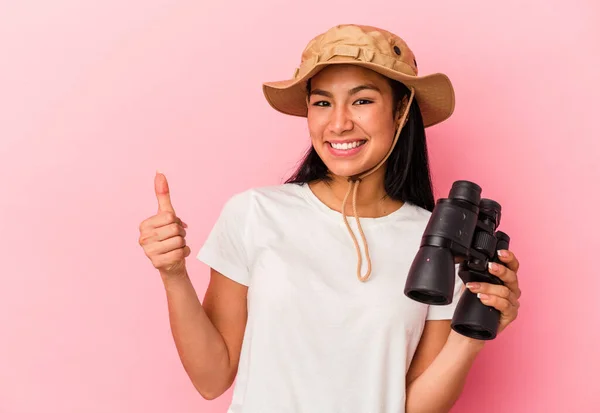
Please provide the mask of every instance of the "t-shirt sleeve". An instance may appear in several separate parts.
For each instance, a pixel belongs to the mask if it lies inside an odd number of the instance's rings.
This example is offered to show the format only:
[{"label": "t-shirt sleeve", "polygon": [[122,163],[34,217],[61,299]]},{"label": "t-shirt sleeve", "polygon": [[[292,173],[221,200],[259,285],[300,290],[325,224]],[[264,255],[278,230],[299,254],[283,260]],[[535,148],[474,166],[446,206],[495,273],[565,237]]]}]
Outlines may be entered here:
[{"label": "t-shirt sleeve", "polygon": [[455,264],[455,282],[453,295],[453,299],[451,304],[443,306],[435,305],[429,305],[426,320],[448,320],[452,319],[455,310],[462,293],[464,284],[461,279],[458,275],[459,264]]},{"label": "t-shirt sleeve", "polygon": [[249,286],[248,251],[246,234],[248,230],[247,216],[249,209],[247,193],[241,193],[233,196],[225,203],[215,224],[197,255],[197,259],[229,278],[243,285]]}]

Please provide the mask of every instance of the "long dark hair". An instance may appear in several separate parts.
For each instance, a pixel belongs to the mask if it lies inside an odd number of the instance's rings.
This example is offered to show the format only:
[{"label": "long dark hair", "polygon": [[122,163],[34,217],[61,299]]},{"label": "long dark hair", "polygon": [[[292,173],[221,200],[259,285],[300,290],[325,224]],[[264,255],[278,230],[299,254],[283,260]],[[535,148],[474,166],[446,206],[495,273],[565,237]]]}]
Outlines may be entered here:
[{"label": "long dark hair", "polygon": [[[434,208],[435,202],[433,194],[429,164],[425,129],[417,100],[414,96],[409,112],[407,122],[400,134],[398,141],[388,159],[384,182],[384,187],[387,194],[392,199],[411,203],[430,211]],[[315,150],[312,144],[301,161],[300,165],[286,183],[305,184],[316,180],[331,181],[328,169]],[[410,96],[410,90],[402,83],[389,79],[392,88],[394,101],[394,113],[403,98]],[[307,84],[307,93],[310,93],[310,79]]]}]

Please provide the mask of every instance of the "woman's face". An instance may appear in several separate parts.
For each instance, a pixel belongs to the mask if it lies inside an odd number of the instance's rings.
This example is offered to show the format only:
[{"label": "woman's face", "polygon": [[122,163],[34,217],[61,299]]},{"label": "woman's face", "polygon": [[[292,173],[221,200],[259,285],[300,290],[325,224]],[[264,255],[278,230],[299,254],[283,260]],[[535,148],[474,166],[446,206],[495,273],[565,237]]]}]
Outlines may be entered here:
[{"label": "woman's face", "polygon": [[311,79],[311,92],[308,98],[308,127],[314,148],[330,171],[336,175],[346,177],[361,173],[377,165],[390,149],[393,140],[395,129],[392,89],[386,78],[373,71],[353,65],[330,65]]}]

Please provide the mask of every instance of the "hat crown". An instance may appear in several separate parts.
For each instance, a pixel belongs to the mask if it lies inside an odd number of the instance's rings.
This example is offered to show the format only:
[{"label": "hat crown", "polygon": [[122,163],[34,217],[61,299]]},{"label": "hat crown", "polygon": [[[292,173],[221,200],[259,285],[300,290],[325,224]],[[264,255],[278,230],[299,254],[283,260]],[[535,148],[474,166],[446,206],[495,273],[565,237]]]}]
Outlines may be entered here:
[{"label": "hat crown", "polygon": [[310,41],[304,50],[301,57],[301,64],[312,60],[317,59],[329,50],[335,47],[348,47],[361,49],[363,53],[384,55],[395,60],[399,63],[408,66],[412,71],[414,75],[418,75],[418,70],[415,56],[404,40],[398,36],[388,31],[372,26],[348,24],[346,25],[338,25],[317,36]]}]

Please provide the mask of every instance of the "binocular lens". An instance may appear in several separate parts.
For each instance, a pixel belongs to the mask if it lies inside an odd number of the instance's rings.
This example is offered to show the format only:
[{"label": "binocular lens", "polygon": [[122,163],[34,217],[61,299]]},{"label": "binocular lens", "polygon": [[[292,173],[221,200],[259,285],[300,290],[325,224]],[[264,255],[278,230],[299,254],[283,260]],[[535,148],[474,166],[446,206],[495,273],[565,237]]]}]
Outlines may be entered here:
[{"label": "binocular lens", "polygon": [[482,329],[480,326],[474,325],[470,326],[464,325],[454,325],[454,330],[460,334],[472,338],[482,340],[490,340],[493,338],[493,334],[490,331]]},{"label": "binocular lens", "polygon": [[451,325],[452,329],[462,335],[473,338],[483,340],[491,340],[496,337],[500,314],[497,310],[482,303],[475,293],[465,289],[462,295],[455,310]]},{"label": "binocular lens", "polygon": [[450,304],[453,297],[455,282],[455,268],[454,259],[451,251],[446,248],[435,247],[426,245],[421,247],[417,253],[412,265],[410,269],[404,293],[413,300],[431,305],[445,305]]},{"label": "binocular lens", "polygon": [[408,292],[408,296],[412,299],[419,302],[433,304],[433,305],[446,303],[447,300],[442,296],[425,291],[413,291]]}]

